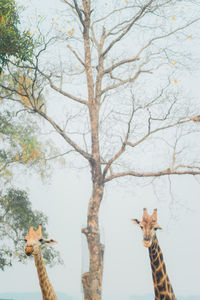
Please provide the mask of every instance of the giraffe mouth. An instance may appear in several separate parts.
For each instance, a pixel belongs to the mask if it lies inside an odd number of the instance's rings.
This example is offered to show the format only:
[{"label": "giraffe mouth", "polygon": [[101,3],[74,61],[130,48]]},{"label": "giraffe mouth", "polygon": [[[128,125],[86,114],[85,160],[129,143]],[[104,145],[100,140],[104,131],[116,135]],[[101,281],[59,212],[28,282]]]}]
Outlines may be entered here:
[{"label": "giraffe mouth", "polygon": [[143,243],[144,247],[148,247],[149,248],[151,246],[152,242],[151,241],[147,241],[143,240]]},{"label": "giraffe mouth", "polygon": [[32,254],[33,254],[34,249],[32,248],[34,247],[26,247],[25,252],[26,255],[29,256]]}]

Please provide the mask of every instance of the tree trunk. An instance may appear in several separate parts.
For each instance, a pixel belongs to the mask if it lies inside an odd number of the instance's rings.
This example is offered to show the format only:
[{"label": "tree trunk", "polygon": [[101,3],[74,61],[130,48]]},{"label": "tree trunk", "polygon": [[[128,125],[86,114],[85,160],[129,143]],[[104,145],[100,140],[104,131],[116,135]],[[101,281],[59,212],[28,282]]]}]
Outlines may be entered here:
[{"label": "tree trunk", "polygon": [[[93,76],[90,40],[90,19],[92,11],[90,1],[82,0],[84,17],[77,5],[77,1],[74,1],[76,5],[75,7],[78,13],[81,22],[83,26],[83,33],[85,57],[85,71],[87,80],[88,92],[88,105],[91,129],[91,138],[92,152],[89,161],[91,169],[93,188],[91,197],[89,202],[87,220],[87,228],[82,229],[82,232],[86,235],[88,246],[90,259],[89,272],[84,273],[82,276],[82,281],[84,293],[84,300],[101,300],[102,286],[103,260],[104,248],[100,241],[99,220],[98,222],[99,209],[103,195],[104,187],[101,165],[99,142],[99,120],[100,98],[100,89],[102,77],[102,73],[97,76],[96,89],[98,96],[95,97],[95,85]],[[103,63],[103,59],[101,59],[101,64]],[[102,70],[102,64],[100,69]]]},{"label": "tree trunk", "polygon": [[104,245],[100,241],[100,236],[98,218],[99,209],[100,205],[103,195],[103,188],[104,188],[103,184],[95,183],[93,185],[93,192],[89,203],[88,212],[88,217],[87,228],[82,229],[82,233],[86,235],[90,257],[89,272],[82,274],[82,281],[84,293],[84,300],[101,300],[102,285],[103,263]]}]

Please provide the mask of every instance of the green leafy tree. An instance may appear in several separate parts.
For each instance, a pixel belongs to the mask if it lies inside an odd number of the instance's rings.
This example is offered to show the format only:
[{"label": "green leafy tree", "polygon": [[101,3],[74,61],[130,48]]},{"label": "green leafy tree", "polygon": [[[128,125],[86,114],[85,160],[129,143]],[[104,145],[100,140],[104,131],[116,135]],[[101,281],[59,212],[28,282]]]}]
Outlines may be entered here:
[{"label": "green leafy tree", "polygon": [[39,164],[40,168],[40,173],[43,178],[46,164],[44,152],[48,149],[37,140],[36,134],[37,128],[33,122],[29,122],[29,123],[24,120],[19,120],[18,116],[14,113],[10,111],[6,110],[0,113],[0,178],[3,180],[8,182],[12,177],[12,170],[14,166],[18,164],[23,165],[34,165]]},{"label": "green leafy tree", "polygon": [[[42,212],[33,210],[28,195],[25,191],[9,187],[14,175],[17,171],[20,165],[23,169],[30,166],[32,171],[35,165],[39,171],[42,178],[45,176],[46,170],[46,162],[44,153],[47,149],[44,144],[38,141],[36,134],[36,131],[38,134],[38,127],[34,122],[21,118],[20,119],[16,113],[14,113],[12,107],[2,102],[0,104],[0,185],[1,189],[0,194],[0,268],[4,271],[5,267],[11,266],[14,259],[22,262],[26,262],[26,257],[24,254],[24,237],[27,233],[31,225],[38,227],[39,223],[43,225],[43,235],[47,237],[46,227],[47,223],[47,218]],[[62,263],[59,253],[53,248],[49,247],[44,249],[43,254],[45,262],[51,266],[57,263]],[[4,190],[6,186],[8,190]]]},{"label": "green leafy tree", "polygon": [[[6,266],[12,266],[12,261],[15,259],[22,262],[26,261],[26,256],[24,253],[24,239],[31,225],[38,227],[41,223],[43,226],[43,235],[48,238],[46,230],[47,218],[42,212],[33,210],[27,193],[18,189],[11,188],[4,192],[0,192],[0,269],[4,270]],[[43,254],[45,262],[51,265],[54,265],[54,263],[62,263],[58,252],[54,249],[49,247],[50,248],[45,248]]]},{"label": "green leafy tree", "polygon": [[33,43],[28,31],[21,32],[18,27],[20,23],[18,12],[15,1],[13,0],[1,0],[0,3],[0,72],[2,68],[7,61],[10,56],[14,56],[14,57],[23,61],[29,59],[32,54],[33,48]]},{"label": "green leafy tree", "polygon": [[[34,123],[30,123],[26,122],[26,127],[23,119],[20,121],[16,114],[6,110],[0,113],[0,185],[2,189],[0,193],[0,269],[4,270],[6,266],[12,266],[12,261],[15,259],[22,262],[26,262],[26,257],[24,254],[24,237],[27,233],[31,225],[37,226],[42,223],[44,236],[47,237],[46,228],[47,222],[47,218],[42,212],[33,210],[28,195],[25,191],[13,188],[10,188],[5,191],[5,186],[8,186],[12,180],[12,176],[16,171],[15,167],[20,165],[23,167],[37,165],[39,164],[40,175],[43,177],[45,172],[45,162],[44,149],[42,145],[37,139],[35,134],[37,127],[34,126]],[[43,255],[46,263],[52,265],[55,263],[62,263],[59,253],[54,249],[49,247],[44,249]]]}]

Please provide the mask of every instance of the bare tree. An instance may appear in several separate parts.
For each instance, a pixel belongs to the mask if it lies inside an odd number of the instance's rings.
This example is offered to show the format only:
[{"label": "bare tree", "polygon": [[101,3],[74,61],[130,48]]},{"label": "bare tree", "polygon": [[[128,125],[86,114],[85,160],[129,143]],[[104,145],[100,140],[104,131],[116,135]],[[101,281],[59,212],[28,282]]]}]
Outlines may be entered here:
[{"label": "bare tree", "polygon": [[[59,33],[55,39],[49,32],[49,40],[40,29],[38,40],[42,40],[34,59],[27,63],[9,62],[7,72],[10,81],[1,80],[2,97],[19,102],[25,112],[33,113],[45,119],[65,141],[69,149],[86,161],[91,172],[92,190],[88,206],[87,225],[82,231],[87,239],[90,258],[89,271],[81,275],[86,300],[101,300],[104,246],[101,242],[98,216],[105,185],[114,179],[127,176],[138,177],[156,177],[178,175],[200,175],[200,168],[194,136],[199,130],[199,112],[193,103],[179,87],[179,72],[193,66],[195,56],[190,50],[199,26],[199,6],[198,1],[148,0],[106,2],[85,0],[63,0],[63,8],[59,24],[62,28],[66,18],[74,25],[67,33]],[[53,97],[43,97],[44,88],[48,88],[52,91]]]}]

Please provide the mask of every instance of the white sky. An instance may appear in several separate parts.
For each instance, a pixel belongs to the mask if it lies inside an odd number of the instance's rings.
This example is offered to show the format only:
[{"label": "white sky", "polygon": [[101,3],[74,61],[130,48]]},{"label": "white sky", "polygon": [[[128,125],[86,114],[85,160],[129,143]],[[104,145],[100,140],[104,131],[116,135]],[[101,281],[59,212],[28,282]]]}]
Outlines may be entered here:
[{"label": "white sky", "polygon": [[[157,200],[151,186],[143,186],[141,181],[117,182],[106,185],[104,198],[101,207],[100,223],[104,233],[105,251],[103,291],[103,300],[120,299],[126,300],[132,294],[138,294],[153,293],[153,286],[148,251],[142,244],[142,235],[139,229],[131,223],[130,218],[141,218],[143,207],[147,207],[150,211],[154,208],[158,208],[158,223],[164,229],[157,234],[166,263],[168,274],[173,286],[176,295],[200,295],[199,275],[200,263],[199,255],[200,245],[199,235],[200,221],[200,203],[199,199],[200,185],[190,176],[174,177],[172,181],[173,190],[175,191],[176,203],[172,201],[168,192],[167,179],[157,181],[157,188],[161,197],[160,201]],[[81,300],[81,271],[87,271],[87,252],[85,240],[81,233],[81,229],[86,222],[87,206],[90,195],[90,181],[89,174],[66,168],[61,168],[54,171],[48,184],[44,185],[36,176],[30,177],[25,175],[17,184],[21,187],[28,187],[33,208],[43,211],[49,218],[49,225],[48,229],[50,237],[54,238],[59,241],[55,248],[60,251],[66,265],[48,269],[48,273],[55,290],[62,291]],[[30,261],[27,265],[17,264],[12,268],[0,273],[1,292],[18,292],[39,291],[39,286],[34,262]],[[34,6],[30,9],[38,14],[45,14],[47,8],[54,8],[58,1],[48,0],[39,1],[35,0],[30,2]],[[199,80],[195,74],[195,79],[191,76],[182,80],[187,86],[196,97],[200,94]]]}]

